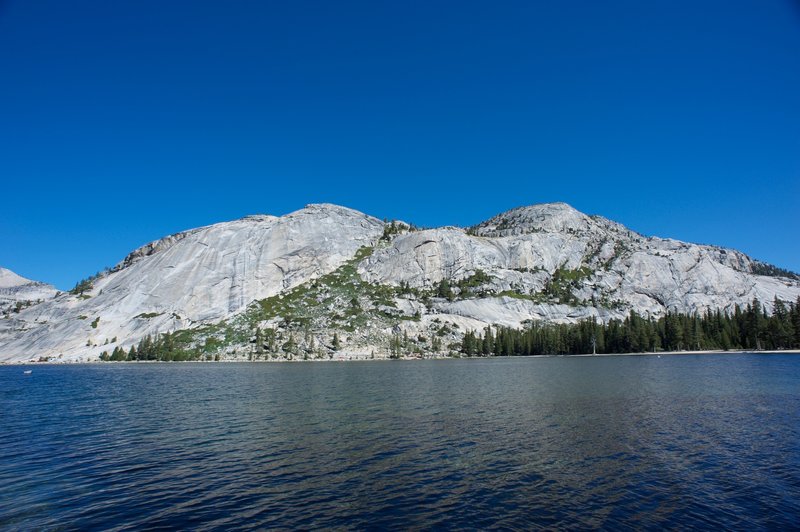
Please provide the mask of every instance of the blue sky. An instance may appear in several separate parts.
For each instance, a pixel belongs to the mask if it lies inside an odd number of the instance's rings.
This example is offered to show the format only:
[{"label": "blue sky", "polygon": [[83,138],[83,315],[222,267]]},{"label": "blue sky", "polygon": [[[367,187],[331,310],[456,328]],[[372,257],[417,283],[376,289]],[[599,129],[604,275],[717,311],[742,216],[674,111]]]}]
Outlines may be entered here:
[{"label": "blue sky", "polygon": [[0,264],[25,276],[69,288],[79,279],[118,262],[133,248],[176,231],[255,213],[283,214],[316,202],[335,202],[384,218],[399,218],[424,226],[473,224],[514,206],[562,200],[585,212],[604,215],[643,233],[732,247],[782,267],[800,271],[800,3],[788,0],[710,1],[334,2],[74,1],[0,0]]}]

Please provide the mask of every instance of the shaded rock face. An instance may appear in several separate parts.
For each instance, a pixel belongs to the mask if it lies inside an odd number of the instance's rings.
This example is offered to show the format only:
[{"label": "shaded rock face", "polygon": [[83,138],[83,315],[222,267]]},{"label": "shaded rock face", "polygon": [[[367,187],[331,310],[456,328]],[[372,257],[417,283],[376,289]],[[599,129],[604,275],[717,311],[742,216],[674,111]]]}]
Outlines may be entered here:
[{"label": "shaded rock face", "polygon": [[[463,331],[488,325],[521,326],[528,320],[571,322],[592,317],[601,321],[624,317],[632,310],[655,318],[669,311],[690,312],[717,309],[729,310],[758,298],[769,311],[774,297],[791,302],[800,297],[800,282],[793,278],[753,275],[755,261],[737,251],[640,235],[608,219],[586,215],[561,202],[514,209],[468,229],[450,227],[411,232],[404,224],[396,233],[374,217],[333,205],[314,205],[281,217],[258,215],[179,233],[136,249],[82,295],[64,294],[0,320],[0,361],[23,360],[47,356],[63,360],[90,360],[118,345],[126,348],[148,335],[230,320],[253,303],[317,280],[351,260],[362,246],[375,249],[357,264],[357,275],[369,284],[396,288],[394,312],[407,313],[417,321],[404,320],[401,327],[422,334],[424,326],[449,322]],[[399,324],[386,330],[360,331],[347,337],[379,339],[401,329]],[[435,289],[444,279],[454,286],[452,297],[438,297]],[[371,344],[350,346],[371,354],[385,346]]]},{"label": "shaded rock face", "polygon": [[58,293],[57,289],[51,285],[27,279],[5,268],[0,268],[0,313],[8,312],[18,308],[30,306],[37,303],[51,299]]}]

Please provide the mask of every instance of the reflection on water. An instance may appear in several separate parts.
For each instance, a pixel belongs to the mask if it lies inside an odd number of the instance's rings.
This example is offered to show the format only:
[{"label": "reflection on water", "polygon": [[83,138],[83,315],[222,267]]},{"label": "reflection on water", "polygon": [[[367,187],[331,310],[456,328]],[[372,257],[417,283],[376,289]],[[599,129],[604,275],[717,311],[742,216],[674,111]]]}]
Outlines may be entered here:
[{"label": "reflection on water", "polygon": [[37,366],[29,376],[18,367],[0,367],[0,527],[9,529],[68,528],[122,529],[165,526],[195,529],[289,527],[303,528],[432,527],[701,527],[772,528],[796,526],[800,517],[800,357],[743,355],[707,356],[504,359],[401,362],[262,364],[118,364],[83,366]]}]

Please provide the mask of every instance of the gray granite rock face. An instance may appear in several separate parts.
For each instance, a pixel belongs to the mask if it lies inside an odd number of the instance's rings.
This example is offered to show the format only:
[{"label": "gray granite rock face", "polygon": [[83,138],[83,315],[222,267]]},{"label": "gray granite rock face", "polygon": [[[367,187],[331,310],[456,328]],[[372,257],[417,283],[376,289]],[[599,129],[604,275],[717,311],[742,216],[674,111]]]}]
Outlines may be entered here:
[{"label": "gray granite rock face", "polygon": [[146,335],[222,320],[244,309],[250,302],[268,297],[331,271],[353,256],[360,247],[373,244],[383,231],[383,222],[352,210],[330,205],[312,205],[283,217],[254,216],[180,233],[149,244],[133,252],[108,274],[95,281],[93,288],[82,296],[65,294],[53,300],[30,308],[0,325],[0,361],[28,359],[33,355],[67,359],[94,359],[104,350],[111,350],[116,344],[130,345]]},{"label": "gray granite rock face", "polygon": [[[658,317],[669,311],[700,312],[710,309],[732,310],[735,304],[745,304],[757,298],[770,310],[774,297],[794,302],[800,294],[800,283],[795,279],[753,275],[754,261],[742,253],[732,250],[640,235],[604,218],[588,216],[563,203],[525,207],[506,212],[468,231],[457,229],[435,229],[399,235],[387,248],[378,251],[360,265],[360,274],[370,282],[394,284],[406,283],[414,287],[432,287],[443,279],[464,279],[481,269],[492,278],[488,286],[496,293],[507,291],[533,296],[541,292],[556,272],[580,273],[569,290],[575,295],[571,307],[593,309],[577,312],[563,305],[526,301],[524,305],[510,298],[456,305],[470,308],[466,315],[488,323],[506,320],[510,311],[521,319],[570,321],[589,316],[608,318],[623,316],[633,309],[643,315]],[[498,314],[498,305],[507,309]]]},{"label": "gray granite rock face", "polygon": [[24,306],[28,306],[54,298],[58,291],[54,286],[47,284],[27,279],[18,275],[10,270],[0,267],[0,313],[11,311],[16,308],[18,304]]},{"label": "gray granite rock face", "polygon": [[[312,205],[283,217],[253,216],[172,235],[139,248],[99,279],[85,295],[62,294],[54,298],[52,286],[45,301],[0,320],[0,361],[27,360],[45,355],[57,360],[95,360],[103,350],[130,346],[145,336],[227,320],[242,312],[251,302],[279,294],[330,273],[355,256],[360,247],[374,247],[373,253],[356,265],[359,276],[368,283],[415,288],[417,294],[396,298],[398,311],[415,315],[415,321],[404,321],[394,328],[422,334],[433,324],[451,323],[462,331],[490,325],[521,327],[527,321],[575,322],[589,317],[603,321],[626,316],[632,309],[645,316],[659,317],[668,311],[699,312],[717,308],[730,311],[737,304],[744,305],[757,297],[769,311],[774,297],[791,302],[800,297],[800,282],[793,278],[754,275],[757,263],[738,251],[641,235],[603,217],[587,216],[560,202],[513,209],[467,230],[453,226],[414,232],[405,228],[382,239],[386,224],[362,213],[333,205]],[[435,288],[444,279],[454,286],[453,299],[435,297]],[[484,280],[467,293],[460,290],[458,283],[479,273]],[[382,329],[353,333],[354,338],[379,338],[387,332]],[[358,345],[360,352],[371,353],[386,346]],[[22,289],[10,283],[0,291]]]}]

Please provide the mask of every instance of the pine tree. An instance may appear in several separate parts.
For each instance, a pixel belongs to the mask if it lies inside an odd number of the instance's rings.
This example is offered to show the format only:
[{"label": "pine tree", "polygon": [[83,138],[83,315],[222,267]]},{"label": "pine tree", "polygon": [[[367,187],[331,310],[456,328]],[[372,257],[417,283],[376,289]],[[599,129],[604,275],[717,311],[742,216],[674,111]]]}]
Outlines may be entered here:
[{"label": "pine tree", "polygon": [[800,296],[798,296],[797,300],[792,307],[790,312],[791,316],[790,320],[792,324],[793,330],[793,347],[800,348]]},{"label": "pine tree", "polygon": [[476,338],[474,332],[471,330],[466,332],[462,339],[462,347],[461,351],[468,356],[474,355],[476,351]]},{"label": "pine tree", "polygon": [[263,354],[264,350],[264,335],[260,327],[257,327],[255,333],[255,352],[256,356],[254,357],[257,359]]},{"label": "pine tree", "polygon": [[442,298],[446,298],[448,301],[452,301],[454,298],[454,294],[451,285],[447,279],[442,279],[439,284],[437,288],[437,296]]},{"label": "pine tree", "polygon": [[493,347],[494,341],[491,328],[490,326],[487,326],[481,343],[481,353],[485,356],[489,356],[491,353]]}]

